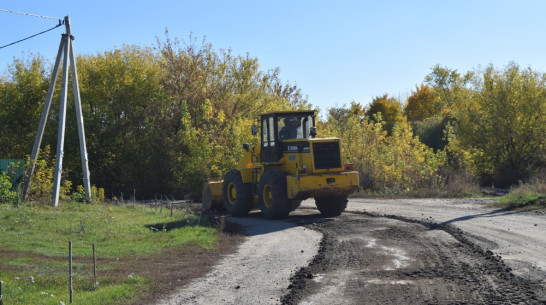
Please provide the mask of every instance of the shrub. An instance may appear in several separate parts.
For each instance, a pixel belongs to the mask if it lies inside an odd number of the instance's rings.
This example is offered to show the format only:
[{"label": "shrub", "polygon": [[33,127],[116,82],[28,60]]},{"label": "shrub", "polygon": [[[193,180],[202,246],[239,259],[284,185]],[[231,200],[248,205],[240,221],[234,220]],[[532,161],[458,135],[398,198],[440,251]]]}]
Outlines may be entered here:
[{"label": "shrub", "polygon": [[[27,197],[27,201],[37,201],[46,200],[51,196],[53,188],[53,183],[54,163],[51,159],[51,152],[50,147],[48,144],[42,151],[38,159],[36,160],[34,173],[30,187]],[[28,155],[25,164],[26,166],[30,166],[31,162]]]},{"label": "shrub", "polygon": [[412,123],[413,131],[416,136],[419,137],[420,141],[429,147],[434,149],[434,151],[443,150],[447,144],[447,140],[444,136],[444,131],[448,122],[447,118],[440,115],[430,117],[421,121],[417,121]]},{"label": "shrub", "polygon": [[104,202],[105,198],[105,193],[103,188],[97,188],[95,185],[91,186],[91,192],[92,202]]},{"label": "shrub", "polygon": [[413,136],[410,124],[405,119],[394,125],[390,137],[386,132],[381,121],[377,123],[371,122],[357,115],[347,113],[342,119],[329,118],[324,127],[324,133],[328,136],[338,136],[342,140],[344,156],[347,162],[355,164],[355,169],[359,172],[360,184],[363,189],[375,191],[390,189],[395,192],[408,192],[418,188],[435,187],[442,180],[439,176],[438,170],[446,163],[446,154],[442,151],[435,152]]},{"label": "shrub", "polygon": [[[95,185],[91,186],[91,198],[92,202],[104,202],[105,198],[105,193],[103,188],[97,188]],[[73,201],[80,202],[84,202],[86,201],[86,197],[84,188],[81,184],[76,187],[76,191],[72,193],[71,197]]]},{"label": "shrub", "polygon": [[9,203],[14,202],[17,196],[16,192],[12,191],[12,185],[10,181],[10,179],[6,172],[0,172],[0,203]]},{"label": "shrub", "polygon": [[66,180],[66,178],[62,183],[60,188],[59,195],[60,199],[63,200],[67,200],[71,198],[70,193],[72,185],[72,183],[70,180]]},{"label": "shrub", "polygon": [[485,69],[481,76],[474,79],[475,90],[469,97],[460,101],[454,112],[456,120],[448,147],[452,152],[459,155],[470,169],[476,174],[482,176],[482,185],[494,185],[506,188],[517,184],[519,180],[527,181],[537,169],[544,170],[544,155],[546,139],[546,82],[546,74],[541,74],[530,69],[522,69],[512,63],[507,66],[503,71],[497,71],[491,66]]},{"label": "shrub", "polygon": [[499,202],[513,206],[529,206],[546,207],[546,174],[541,173],[529,179],[526,183],[520,181],[519,185],[515,186],[511,188],[509,194],[506,195],[499,199]]},{"label": "shrub", "polygon": [[85,202],[86,198],[84,190],[84,188],[81,184],[76,187],[76,191],[71,194],[72,201],[73,200],[77,202]]}]

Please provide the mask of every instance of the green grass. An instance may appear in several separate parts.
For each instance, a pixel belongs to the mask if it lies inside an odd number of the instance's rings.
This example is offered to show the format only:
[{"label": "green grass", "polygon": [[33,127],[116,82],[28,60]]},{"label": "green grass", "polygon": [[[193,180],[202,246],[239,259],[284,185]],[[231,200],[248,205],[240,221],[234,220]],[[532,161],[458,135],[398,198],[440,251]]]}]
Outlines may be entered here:
[{"label": "green grass", "polygon": [[[15,276],[10,279],[8,274],[0,271],[0,277],[8,279],[3,281],[2,289],[4,304],[44,304],[59,305],[61,301],[69,305],[69,295],[66,277],[61,279],[52,277],[36,276],[33,283],[26,277],[19,277]],[[74,287],[73,300],[75,304],[121,304],[137,297],[140,291],[146,288],[146,282],[143,280],[136,281],[129,278],[123,282],[103,286],[95,286],[91,284],[86,285],[76,284]],[[75,283],[83,281],[77,278],[72,281]]]},{"label": "green grass", "polygon": [[[169,213],[160,214],[158,209],[129,206],[111,206],[98,204],[63,203],[57,208],[39,205],[25,206],[18,208],[8,205],[0,205],[0,281],[4,282],[2,291],[5,304],[58,304],[62,301],[68,305],[68,242],[72,241],[74,282],[74,299],[76,304],[119,304],[133,300],[150,288],[150,280],[136,275],[127,276],[121,266],[134,257],[156,254],[167,248],[186,246],[192,246],[207,249],[215,249],[220,238],[216,229],[208,227],[195,227],[196,217],[180,217],[184,214],[178,210],[171,218]],[[95,286],[92,274],[92,246],[95,242],[98,260],[99,286]]]},{"label": "green grass", "polygon": [[505,206],[515,208],[546,209],[546,175],[542,174],[542,176],[539,175],[531,179],[525,183],[521,183],[517,186],[511,188],[509,193],[498,200],[499,203]]},{"label": "green grass", "polygon": [[521,208],[521,207],[532,208],[546,208],[546,194],[536,193],[527,193],[523,194],[519,193],[514,194],[510,193],[498,199],[498,203],[512,207],[516,207]]}]

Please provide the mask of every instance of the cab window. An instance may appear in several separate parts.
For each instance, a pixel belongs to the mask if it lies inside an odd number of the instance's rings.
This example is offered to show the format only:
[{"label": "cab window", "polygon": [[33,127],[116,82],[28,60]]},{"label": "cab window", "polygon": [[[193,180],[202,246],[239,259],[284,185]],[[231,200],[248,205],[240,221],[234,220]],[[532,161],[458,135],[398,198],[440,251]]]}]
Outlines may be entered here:
[{"label": "cab window", "polygon": [[278,131],[279,132],[278,136],[280,140],[300,139],[304,138],[303,120],[303,116],[289,115],[281,116],[277,117]]}]

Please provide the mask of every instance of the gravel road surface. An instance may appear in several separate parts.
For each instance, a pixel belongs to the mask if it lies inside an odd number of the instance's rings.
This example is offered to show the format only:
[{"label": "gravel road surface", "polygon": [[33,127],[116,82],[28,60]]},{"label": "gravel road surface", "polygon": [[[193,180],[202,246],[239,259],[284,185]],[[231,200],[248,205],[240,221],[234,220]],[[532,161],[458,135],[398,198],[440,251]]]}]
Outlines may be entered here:
[{"label": "gravel road surface", "polygon": [[237,223],[248,237],[235,254],[225,257],[206,277],[197,279],[157,304],[389,304],[546,304],[546,215],[542,212],[526,212],[493,208],[484,204],[486,199],[461,200],[423,199],[393,200],[350,199],[346,213],[336,218],[322,218],[315,208],[313,200],[304,201],[301,208],[290,214],[288,219],[280,221],[269,221],[262,218],[258,211],[245,218],[226,217],[226,221]]},{"label": "gravel road surface", "polygon": [[[418,199],[387,200],[351,199],[346,212],[361,212],[375,220],[387,219],[400,221],[400,225],[393,227],[398,229],[408,224],[416,224],[424,228],[429,236],[424,235],[419,238],[419,230],[409,230],[411,236],[398,241],[396,234],[386,235],[381,239],[372,239],[367,242],[389,244],[402,253],[410,253],[416,244],[434,242],[438,237],[429,234],[443,233],[447,243],[453,243],[445,250],[437,249],[409,257],[408,261],[419,261],[424,256],[429,258],[422,259],[425,265],[440,266],[446,264],[443,268],[457,275],[457,270],[452,270],[446,263],[461,266],[460,270],[465,272],[459,276],[459,282],[476,281],[480,284],[470,288],[469,292],[473,290],[481,291],[490,297],[483,299],[476,297],[462,297],[460,292],[448,302],[450,294],[444,294],[436,289],[431,289],[445,299],[440,303],[489,304],[546,304],[546,213],[538,211],[522,211],[497,208],[485,204],[493,199]],[[419,303],[437,303],[426,293],[421,292],[422,299],[413,301]],[[431,263],[426,260],[443,255],[443,262]],[[302,207],[312,208],[315,203],[311,200],[302,202]],[[394,298],[379,299],[372,304],[385,304]],[[465,291],[466,287],[451,287],[447,289]],[[440,276],[444,280],[454,280],[449,276]],[[333,304],[350,304],[350,302],[333,302]],[[306,304],[327,304],[320,302],[309,302]],[[464,252],[472,252],[466,259]],[[479,273],[472,275],[473,269],[477,269]],[[518,291],[519,296],[509,294]],[[373,226],[366,223],[365,227]],[[411,243],[406,245],[408,238]],[[319,292],[318,298],[322,297]]]},{"label": "gravel road surface", "polygon": [[[501,256],[504,261],[512,268],[514,274],[532,280],[541,280],[546,288],[546,213],[537,211],[523,211],[495,208],[482,204],[492,201],[492,199],[420,199],[386,200],[351,199],[347,211],[364,211],[379,215],[394,215],[444,225],[452,225],[462,230],[470,240],[483,248]],[[304,206],[312,206],[313,201],[307,201]]]},{"label": "gravel road surface", "polygon": [[296,271],[309,264],[317,252],[322,235],[317,232],[298,225],[299,223],[292,220],[282,221],[272,221],[264,220],[259,213],[253,213],[249,217],[241,218],[229,217],[228,221],[240,225],[243,231],[248,237],[235,254],[225,257],[206,277],[195,280],[188,287],[182,287],[180,291],[157,303],[163,305],[192,304],[279,304],[281,296],[286,293],[286,289],[290,284],[290,279]]}]

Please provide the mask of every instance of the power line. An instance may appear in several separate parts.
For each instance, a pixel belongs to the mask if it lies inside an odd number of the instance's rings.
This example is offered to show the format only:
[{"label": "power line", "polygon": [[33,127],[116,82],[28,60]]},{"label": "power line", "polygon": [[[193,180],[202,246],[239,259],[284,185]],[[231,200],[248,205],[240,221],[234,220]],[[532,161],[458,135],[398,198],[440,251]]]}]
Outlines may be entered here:
[{"label": "power line", "polygon": [[22,15],[40,18],[51,19],[57,20],[60,22],[54,27],[41,32],[22,39],[6,45],[0,47],[0,49],[19,43],[26,40],[45,33],[50,31],[56,28],[61,26],[64,22],[61,18],[42,15],[33,14],[29,13],[13,11],[4,9],[0,9],[0,12]]},{"label": "power line", "polygon": [[30,36],[17,41],[11,43],[0,47],[0,49],[16,44],[26,40],[34,37],[45,33],[53,30],[59,27],[63,24],[61,20],[59,20],[59,24],[51,28],[36,34]]},{"label": "power line", "polygon": [[49,19],[62,20],[62,18],[54,17],[47,16],[34,14],[21,12],[13,11],[4,9],[0,9],[1,12],[3,12],[15,14],[24,15],[34,17]]}]

